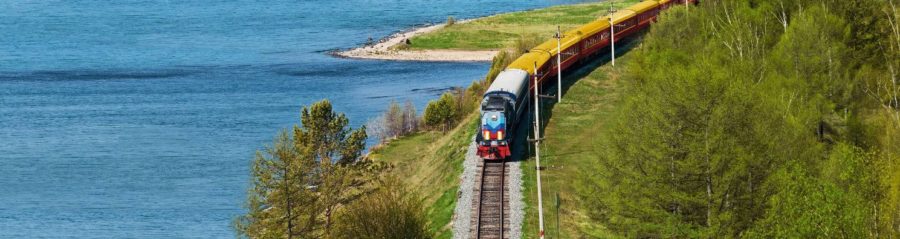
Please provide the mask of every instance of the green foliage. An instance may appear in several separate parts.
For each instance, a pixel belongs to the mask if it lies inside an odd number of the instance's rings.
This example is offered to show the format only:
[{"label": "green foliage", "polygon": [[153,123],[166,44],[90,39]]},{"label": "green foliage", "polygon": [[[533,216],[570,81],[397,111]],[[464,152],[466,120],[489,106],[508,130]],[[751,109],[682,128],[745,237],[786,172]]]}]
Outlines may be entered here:
[{"label": "green foliage", "polygon": [[449,16],[448,15],[447,20],[445,24],[445,27],[448,27],[453,26],[456,22],[455,18],[453,16]]},{"label": "green foliage", "polygon": [[323,100],[301,110],[301,121],[302,127],[294,126],[294,134],[295,146],[307,157],[311,157],[317,162],[324,164],[330,164],[334,162],[345,165],[356,162],[365,146],[366,135],[364,126],[357,130],[353,130],[348,126],[349,122],[348,118],[342,113],[339,114],[333,111],[331,103],[327,100]]},{"label": "green foliage", "polygon": [[900,230],[895,229],[897,206],[895,193],[896,145],[885,132],[891,124],[875,125],[868,119],[896,114],[897,108],[890,103],[897,88],[890,83],[896,74],[890,65],[900,54],[867,51],[872,45],[887,50],[890,37],[882,28],[891,18],[864,18],[855,23],[850,16],[857,14],[878,14],[872,9],[892,9],[883,1],[862,1],[866,4],[841,2],[756,0],[752,1],[709,1],[691,9],[675,8],[664,13],[626,66],[620,103],[612,113],[609,126],[600,132],[599,161],[584,174],[586,186],[580,189],[582,200],[596,202],[591,208],[590,218],[627,237],[787,237],[862,237],[896,235]]},{"label": "green foliage", "polygon": [[266,148],[264,152],[257,152],[251,167],[251,186],[245,206],[248,210],[247,214],[236,218],[233,225],[239,236],[257,238],[279,238],[292,234],[314,237],[318,235],[315,227],[319,222],[316,215],[320,213],[314,205],[318,203],[314,192],[306,185],[310,180],[312,167],[302,166],[312,164],[310,158],[303,158],[293,145],[293,140],[286,131],[281,131],[271,146]]},{"label": "green foliage", "polygon": [[868,205],[858,194],[843,190],[835,184],[819,180],[808,172],[804,167],[794,165],[781,170],[771,177],[773,182],[780,190],[769,199],[769,213],[743,236],[749,238],[865,238],[869,236],[866,222],[866,216]]},{"label": "green foliage", "polygon": [[444,93],[440,99],[430,101],[426,107],[423,117],[426,125],[431,127],[440,128],[444,131],[449,130],[458,116],[459,108],[456,97],[451,93]]},{"label": "green foliage", "polygon": [[[597,150],[601,145],[597,137],[602,129],[610,126],[609,118],[613,106],[619,104],[616,95],[618,88],[617,69],[607,65],[599,68],[577,81],[564,94],[564,102],[553,105],[551,113],[541,115],[552,115],[547,124],[544,134],[545,139],[541,145],[541,166],[546,169],[541,171],[541,177],[544,206],[544,228],[549,238],[615,238],[616,234],[607,229],[605,225],[593,220],[589,217],[590,209],[598,204],[593,198],[579,197],[578,192],[589,187],[593,188],[595,181],[583,180],[597,173],[594,168],[601,153]],[[536,176],[534,160],[525,160],[520,165],[523,175],[523,193],[526,213],[523,224],[523,234],[528,236],[535,235],[538,231]],[[630,54],[617,58],[617,62],[624,63],[631,60]],[[598,191],[588,192],[583,190],[585,195],[600,195],[608,192]],[[560,198],[559,211],[555,207],[557,194]],[[563,78],[564,83],[574,79]],[[570,75],[574,78],[579,76]]]},{"label": "green foliage", "polygon": [[796,165],[784,168],[770,178],[769,184],[779,191],[768,200],[768,209],[770,213],[760,220],[745,236],[752,238],[806,238],[817,237],[840,238],[863,238],[871,236],[876,230],[873,215],[875,206],[880,193],[873,169],[874,156],[860,148],[844,144],[838,144],[831,152],[821,171],[821,175],[817,176],[807,168]]},{"label": "green foliage", "polygon": [[507,66],[529,50],[541,43],[542,39],[537,35],[525,35],[519,37],[514,43],[512,49],[503,50],[499,51],[497,55],[494,56],[491,66],[484,80],[485,84],[489,85]]},{"label": "green foliage", "polygon": [[491,65],[487,74],[484,79],[485,85],[488,85],[494,81],[494,80],[515,58],[512,57],[510,51],[499,51],[497,55],[495,55],[492,61]]},{"label": "green foliage", "polygon": [[338,216],[334,238],[363,239],[369,238],[373,239],[386,238],[432,238],[425,216],[424,206],[420,197],[416,192],[406,187],[399,179],[390,177],[378,184],[376,190],[370,194],[366,195],[347,206],[346,210],[341,211]]},{"label": "green foliage", "polygon": [[842,65],[843,60],[848,56],[847,48],[844,44],[851,35],[843,20],[838,16],[830,13],[821,7],[814,6],[795,17],[772,51],[770,60],[771,68],[776,69],[779,77],[784,77],[781,83],[798,83],[804,85],[796,86],[789,85],[784,86],[806,91],[801,94],[814,98],[824,98],[815,100],[823,104],[820,111],[827,112],[836,109],[830,105],[836,103],[844,106],[848,104],[850,92],[854,90],[853,82],[849,81]]},{"label": "green foliage", "polygon": [[374,162],[386,162],[396,167],[391,174],[404,180],[407,185],[423,195],[430,227],[436,238],[452,238],[452,232],[450,224],[457,201],[459,177],[462,172],[462,165],[468,146],[471,142],[474,131],[478,124],[477,114],[470,114],[462,120],[461,125],[447,132],[441,132],[427,131],[400,138],[381,148],[373,150],[370,156]]},{"label": "green foliage", "polygon": [[251,170],[251,188],[248,192],[247,204],[248,214],[237,217],[233,225],[239,236],[254,238],[308,238],[331,237],[332,215],[340,208],[366,192],[366,183],[377,177],[379,172],[384,168],[380,165],[358,160],[363,149],[366,137],[365,128],[354,130],[347,126],[348,120],[344,115],[333,112],[330,102],[323,100],[308,107],[304,107],[301,112],[301,126],[295,126],[293,136],[284,131],[278,134],[273,144],[263,152],[258,152],[253,162]]},{"label": "green foliage", "polygon": [[532,34],[526,34],[528,35],[523,35],[518,38],[514,43],[512,49],[512,55],[508,56],[509,62],[502,62],[507,65],[525,53],[526,53],[531,49],[542,43],[546,39],[540,36],[542,35]]}]

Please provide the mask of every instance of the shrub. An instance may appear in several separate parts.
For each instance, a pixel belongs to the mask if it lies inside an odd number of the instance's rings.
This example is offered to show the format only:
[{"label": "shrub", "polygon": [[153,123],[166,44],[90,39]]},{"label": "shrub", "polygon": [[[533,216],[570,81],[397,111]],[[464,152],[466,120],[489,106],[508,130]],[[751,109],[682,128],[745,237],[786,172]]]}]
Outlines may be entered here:
[{"label": "shrub", "polygon": [[426,107],[423,117],[426,125],[434,128],[439,127],[444,131],[448,130],[453,124],[457,115],[458,109],[457,100],[452,93],[449,92],[442,95],[440,99],[431,101]]},{"label": "shrub", "polygon": [[364,196],[347,207],[347,209],[340,212],[337,218],[335,234],[335,238],[432,238],[433,236],[428,229],[428,223],[421,197],[404,185],[397,178],[389,178],[379,184],[376,191],[371,194]]}]

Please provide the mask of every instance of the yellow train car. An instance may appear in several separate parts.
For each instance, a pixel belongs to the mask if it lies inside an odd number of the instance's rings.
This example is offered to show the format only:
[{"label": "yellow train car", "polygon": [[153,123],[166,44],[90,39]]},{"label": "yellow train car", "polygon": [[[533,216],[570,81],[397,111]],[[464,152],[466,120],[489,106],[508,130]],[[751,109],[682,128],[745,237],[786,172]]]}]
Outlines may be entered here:
[{"label": "yellow train car", "polygon": [[[538,45],[512,62],[504,71],[500,72],[483,96],[481,108],[482,125],[475,141],[478,146],[478,155],[485,160],[504,160],[511,156],[510,139],[517,138],[511,135],[505,139],[502,132],[516,132],[515,128],[526,110],[525,103],[530,101],[537,87],[543,84],[548,78],[556,76],[559,70],[565,70],[580,62],[600,53],[612,44],[613,37],[617,40],[627,37],[646,27],[655,20],[659,12],[675,4],[696,2],[696,0],[660,0],[658,1],[646,1],[635,4],[612,14],[565,32],[563,38],[559,40],[552,38]],[[557,65],[557,56],[560,56],[561,64]],[[534,84],[534,77],[538,77],[538,83]],[[504,125],[498,129],[495,125]],[[507,130],[506,126],[514,127]]]},{"label": "yellow train car", "polygon": [[[588,56],[599,52],[599,48],[610,45],[610,19],[615,27],[616,40],[629,36],[635,31],[643,28],[653,20],[658,13],[659,1],[643,1],[616,12],[610,15],[591,22],[564,33],[560,43],[561,53],[561,68],[566,69]],[[558,52],[556,39],[551,38],[535,47],[510,64],[506,69],[518,69],[526,71],[531,77],[536,73],[540,76],[540,80],[555,76],[558,71],[556,63]],[[665,0],[667,3],[672,0]]]}]

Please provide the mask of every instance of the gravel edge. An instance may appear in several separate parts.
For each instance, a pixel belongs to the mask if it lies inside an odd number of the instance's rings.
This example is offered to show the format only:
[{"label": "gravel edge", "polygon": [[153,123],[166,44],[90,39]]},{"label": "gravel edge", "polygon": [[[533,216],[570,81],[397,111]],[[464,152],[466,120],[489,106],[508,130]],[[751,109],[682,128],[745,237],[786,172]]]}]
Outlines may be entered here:
[{"label": "gravel edge", "polygon": [[473,196],[474,192],[475,177],[477,173],[477,165],[480,158],[476,155],[477,150],[474,138],[476,138],[473,136],[463,162],[463,172],[460,177],[460,187],[459,185],[457,200],[453,218],[453,238],[458,239],[464,239],[469,238],[471,224]]},{"label": "gravel edge", "polygon": [[522,192],[522,171],[520,165],[521,161],[513,161],[511,162],[507,162],[508,178],[507,182],[509,201],[509,218],[510,226],[508,238],[515,239],[522,238],[522,226],[524,218],[524,204]]}]

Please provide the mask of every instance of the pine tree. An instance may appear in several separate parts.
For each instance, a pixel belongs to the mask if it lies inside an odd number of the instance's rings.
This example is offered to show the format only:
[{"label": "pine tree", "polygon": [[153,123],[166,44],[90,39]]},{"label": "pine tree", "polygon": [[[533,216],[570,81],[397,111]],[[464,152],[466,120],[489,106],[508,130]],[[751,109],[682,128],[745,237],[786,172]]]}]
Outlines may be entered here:
[{"label": "pine tree", "polygon": [[234,227],[239,235],[252,238],[310,238],[329,237],[334,212],[368,190],[362,187],[377,175],[368,161],[359,161],[366,139],[365,126],[355,130],[348,127],[348,120],[345,115],[334,112],[329,101],[323,100],[308,107],[304,107],[301,112],[301,126],[294,126],[293,137],[286,132],[281,132],[276,138],[272,146],[257,154],[252,166],[251,177],[251,188],[248,194],[247,205],[248,213],[235,219]]}]

